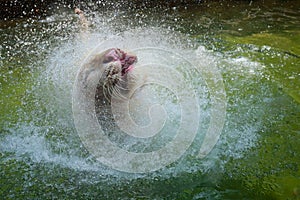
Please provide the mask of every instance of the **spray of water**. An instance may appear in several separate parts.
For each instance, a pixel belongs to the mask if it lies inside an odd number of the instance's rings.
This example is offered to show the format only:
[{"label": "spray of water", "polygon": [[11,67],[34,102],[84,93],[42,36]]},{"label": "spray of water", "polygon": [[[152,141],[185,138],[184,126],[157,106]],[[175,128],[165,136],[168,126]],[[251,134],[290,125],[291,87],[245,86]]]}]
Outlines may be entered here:
[{"label": "spray of water", "polygon": [[[185,171],[205,171],[214,166],[220,155],[225,154],[227,158],[243,156],[243,152],[254,145],[257,138],[255,134],[260,125],[251,123],[238,124],[240,120],[246,121],[247,110],[239,111],[233,109],[226,114],[227,99],[222,74],[238,73],[239,68],[248,69],[242,73],[247,76],[246,80],[252,81],[261,66],[257,64],[244,59],[230,60],[211,53],[190,38],[167,28],[148,25],[130,29],[122,27],[115,21],[116,17],[98,15],[93,20],[93,27],[89,33],[75,33],[57,46],[52,48],[45,59],[45,68],[41,67],[31,90],[36,107],[34,112],[25,113],[24,115],[32,115],[32,121],[19,123],[11,130],[12,134],[5,137],[1,142],[1,151],[14,152],[17,158],[22,159],[27,156],[34,162],[53,163],[77,170],[95,171],[105,174],[115,174],[119,171],[134,173],[142,173],[162,170],[163,176],[179,173]],[[129,50],[135,53],[139,60],[136,68],[146,71],[150,77],[140,93],[122,105],[112,103],[112,109],[115,114],[129,114],[122,120],[117,121],[120,137],[106,137],[96,118],[89,118],[86,110],[80,111],[79,107],[84,99],[76,91],[76,77],[82,65],[94,54],[112,47],[116,47]],[[247,106],[247,102],[239,102],[235,104]],[[142,100],[142,104],[137,106],[135,102]],[[241,114],[236,117],[236,111]],[[96,127],[97,132],[91,132]],[[252,114],[257,114],[256,109]],[[77,28],[73,23],[72,27]],[[238,79],[237,84],[241,83]]]}]

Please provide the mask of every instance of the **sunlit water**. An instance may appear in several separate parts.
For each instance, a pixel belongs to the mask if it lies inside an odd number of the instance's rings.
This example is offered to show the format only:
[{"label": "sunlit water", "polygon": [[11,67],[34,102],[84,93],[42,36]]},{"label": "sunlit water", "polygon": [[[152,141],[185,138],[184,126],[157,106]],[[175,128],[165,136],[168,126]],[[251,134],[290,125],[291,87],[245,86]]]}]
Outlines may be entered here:
[{"label": "sunlit water", "polygon": [[[110,13],[90,11],[89,20],[93,23],[88,33],[81,32],[77,17],[69,10],[59,10],[45,19],[15,21],[11,23],[1,22],[1,100],[1,134],[0,143],[2,196],[9,198],[53,197],[70,198],[165,198],[236,198],[253,196],[268,197],[280,194],[287,195],[291,198],[299,198],[299,163],[297,139],[299,139],[299,128],[296,124],[299,119],[299,88],[297,80],[299,76],[299,56],[292,45],[290,51],[282,47],[257,44],[255,39],[243,41],[234,38],[265,32],[282,33],[277,29],[284,28],[284,33],[299,34],[299,9],[287,3],[287,8],[282,10],[279,5],[272,10],[266,5],[252,5],[240,3],[222,6],[232,10],[227,14],[220,4],[200,5],[198,9],[186,6],[166,8],[166,15],[161,15],[163,8],[127,11],[120,9]],[[170,51],[201,67],[209,63],[217,67],[218,71],[222,75],[226,93],[226,102],[227,106],[225,124],[220,137],[213,150],[203,159],[196,158],[197,153],[203,141],[204,134],[208,127],[211,114],[211,97],[204,75],[199,72],[187,74],[189,81],[195,90],[200,113],[201,122],[191,122],[191,127],[196,123],[198,127],[197,136],[186,154],[172,164],[155,172],[143,174],[129,174],[112,169],[98,162],[83,145],[74,125],[72,106],[72,93],[76,76],[84,59],[105,41],[107,46],[114,45],[115,38],[123,38],[118,47],[133,49],[150,47]],[[136,151],[147,151],[160,148],[173,138],[180,119],[179,103],[173,93],[162,87],[149,87],[155,95],[156,102],[164,106],[169,116],[161,135],[152,141],[129,141],[125,144],[115,139],[120,147]],[[172,57],[156,56],[154,48],[151,58],[142,56],[143,50],[136,50],[137,55],[142,57],[137,64],[152,63],[161,63],[164,67]],[[288,167],[280,166],[272,157],[278,155],[279,159],[285,157],[285,153],[277,153],[276,147],[284,152],[291,151],[285,163]],[[173,68],[184,74],[186,64],[179,59],[171,64]],[[280,134],[290,142],[287,147],[275,138],[270,138],[273,134]],[[286,64],[286,75],[278,75]],[[280,185],[282,180],[288,181],[287,188]],[[264,17],[269,20],[268,25],[262,23]],[[266,178],[260,183],[257,179],[251,177]],[[204,63],[196,64],[200,56]],[[253,169],[260,161],[257,170]],[[266,174],[275,174],[271,178]],[[216,7],[209,11],[210,6]],[[290,134],[283,132],[288,129]],[[278,181],[273,186],[272,181]]]}]

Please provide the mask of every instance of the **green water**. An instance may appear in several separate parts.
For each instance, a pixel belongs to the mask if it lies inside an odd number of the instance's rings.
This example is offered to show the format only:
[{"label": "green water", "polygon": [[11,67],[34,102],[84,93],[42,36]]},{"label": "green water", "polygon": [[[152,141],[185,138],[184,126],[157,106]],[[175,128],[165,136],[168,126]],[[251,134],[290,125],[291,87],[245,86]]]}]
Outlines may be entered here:
[{"label": "green water", "polygon": [[46,19],[25,19],[0,22],[1,65],[0,72],[0,133],[0,196],[4,199],[164,199],[300,199],[300,34],[300,1],[227,1],[175,6],[170,8],[160,7],[128,10],[120,7],[114,12],[108,13],[99,9],[95,12],[90,11],[89,17],[93,20],[92,32],[96,33],[101,31],[102,35],[116,33],[139,27],[148,28],[155,26],[180,32],[188,37],[194,49],[201,45],[212,54],[222,75],[227,97],[227,112],[225,125],[218,143],[208,157],[200,161],[187,157],[163,170],[148,174],[132,175],[108,169],[98,164],[81,144],[73,123],[70,96],[74,74],[71,65],[85,55],[89,45],[84,46],[74,33],[78,28],[77,19],[69,8],[59,9]]}]

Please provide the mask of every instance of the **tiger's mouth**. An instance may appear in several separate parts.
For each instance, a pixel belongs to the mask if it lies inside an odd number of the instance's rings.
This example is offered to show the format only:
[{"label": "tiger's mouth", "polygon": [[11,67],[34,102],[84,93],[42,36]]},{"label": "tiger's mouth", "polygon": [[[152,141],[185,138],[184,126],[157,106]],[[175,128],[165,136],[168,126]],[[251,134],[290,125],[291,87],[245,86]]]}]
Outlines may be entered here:
[{"label": "tiger's mouth", "polygon": [[137,61],[137,57],[134,55],[127,53],[126,52],[122,50],[117,48],[113,48],[106,54],[103,62],[105,63],[112,62],[119,62],[121,66],[121,74],[122,76],[126,75],[129,71],[133,70],[134,66],[134,65]]},{"label": "tiger's mouth", "polygon": [[130,71],[133,70],[134,64],[135,63],[137,62],[137,57],[132,55],[126,54],[125,52],[124,57],[125,58],[121,60],[122,70],[122,76],[123,76]]}]

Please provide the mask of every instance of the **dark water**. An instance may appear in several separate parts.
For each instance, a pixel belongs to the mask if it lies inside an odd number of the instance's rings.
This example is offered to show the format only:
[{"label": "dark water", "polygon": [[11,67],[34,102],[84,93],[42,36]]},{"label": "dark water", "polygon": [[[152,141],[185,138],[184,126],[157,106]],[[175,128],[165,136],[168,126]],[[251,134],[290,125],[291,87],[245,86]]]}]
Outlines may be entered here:
[{"label": "dark water", "polygon": [[[126,8],[120,3],[116,5],[108,5],[109,12],[100,8],[98,4],[84,4],[88,18],[92,23],[89,35],[81,35],[78,19],[71,8],[61,7],[45,18],[18,19],[0,22],[1,31],[0,116],[0,168],[0,196],[5,199],[48,199],[52,198],[67,199],[300,199],[300,123],[300,49],[300,1],[218,1],[195,4],[167,5]],[[218,141],[208,156],[203,159],[196,159],[193,153],[203,138],[197,138],[188,152],[177,161],[158,171],[144,174],[133,174],[116,171],[99,163],[82,144],[75,127],[72,112],[72,87],[81,62],[93,48],[105,40],[110,41],[117,35],[126,39],[122,46],[136,45],[142,47],[150,45],[180,53],[188,60],[193,60],[192,52],[200,52],[204,69],[208,63],[217,67],[222,79],[226,93],[226,112],[225,123]],[[211,115],[209,111],[211,94],[206,88],[202,73],[191,76],[191,80],[196,86],[200,104],[203,108],[199,130],[208,128],[207,121]],[[176,113],[177,106],[170,103],[168,109]],[[169,98],[167,102],[171,101],[169,93],[159,90]],[[177,128],[175,119],[173,128]]]}]

